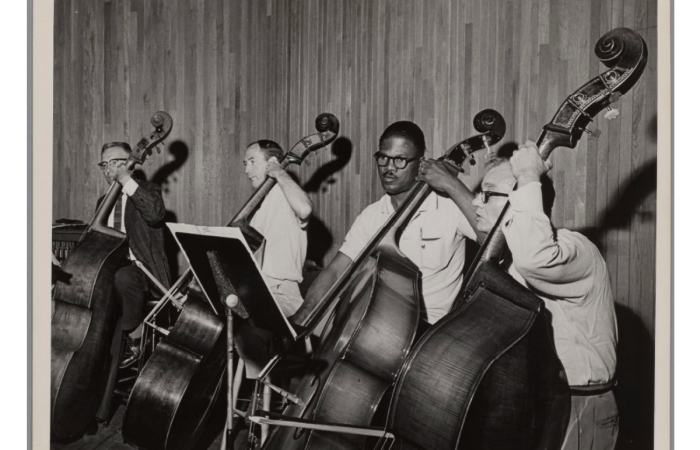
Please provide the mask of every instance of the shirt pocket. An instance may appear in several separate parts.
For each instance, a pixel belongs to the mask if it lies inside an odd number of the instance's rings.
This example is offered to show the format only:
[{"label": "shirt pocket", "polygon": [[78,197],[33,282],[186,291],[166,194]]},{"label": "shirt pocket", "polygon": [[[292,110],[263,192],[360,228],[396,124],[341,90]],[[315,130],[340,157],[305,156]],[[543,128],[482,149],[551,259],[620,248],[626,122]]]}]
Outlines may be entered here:
[{"label": "shirt pocket", "polygon": [[420,236],[421,254],[421,262],[423,267],[432,271],[438,271],[446,266],[448,256],[445,247],[447,237],[445,228],[440,226],[436,223],[422,227]]}]

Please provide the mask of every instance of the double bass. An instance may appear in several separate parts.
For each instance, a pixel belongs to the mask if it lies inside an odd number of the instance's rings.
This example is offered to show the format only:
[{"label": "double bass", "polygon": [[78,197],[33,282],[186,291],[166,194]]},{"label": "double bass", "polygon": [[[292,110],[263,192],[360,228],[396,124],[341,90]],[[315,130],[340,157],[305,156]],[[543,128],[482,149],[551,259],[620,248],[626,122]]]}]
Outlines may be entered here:
[{"label": "double bass", "polygon": [[[143,450],[177,450],[190,448],[196,443],[204,428],[217,398],[226,365],[225,306],[219,302],[208,303],[200,298],[190,295],[172,329],[159,343],[138,377],[131,392],[126,408],[122,431],[123,441]],[[291,164],[300,164],[309,153],[316,152],[330,144],[339,134],[339,120],[329,112],[318,116],[315,121],[316,133],[303,138],[284,156],[280,164],[284,169]],[[275,179],[268,177],[227,225],[240,228],[251,250],[255,251],[263,245],[265,239],[259,232],[249,225],[248,220],[276,183]],[[193,271],[189,267],[172,288],[170,293],[184,286],[192,279]]]},{"label": "double bass", "polygon": [[[62,270],[70,276],[68,280],[57,279],[54,294],[54,311],[52,315],[51,338],[51,430],[56,437],[67,438],[76,436],[83,432],[94,418],[99,406],[109,373],[109,348],[118,318],[118,308],[114,298],[114,273],[121,265],[128,250],[126,234],[107,226],[108,218],[122,191],[122,185],[114,181],[94,217],[73,251],[62,264]],[[172,119],[169,114],[159,111],[152,116],[151,123],[156,129],[149,135],[140,140],[133,150],[126,164],[129,170],[144,162],[155,146],[166,138],[172,129]]]},{"label": "double bass", "polygon": [[[308,371],[292,391],[303,402],[288,405],[280,417],[270,413],[271,418],[288,418],[325,424],[340,424],[347,426],[365,427],[371,424],[381,400],[393,383],[418,331],[422,301],[421,280],[422,276],[418,267],[400,251],[398,243],[402,231],[433,190],[422,180],[411,188],[406,198],[319,302],[302,326],[308,330],[314,328],[326,310],[337,304],[333,319],[328,321],[318,349],[307,364]],[[354,449],[362,445],[362,436],[284,426],[275,428],[263,444],[263,450]],[[500,141],[505,132],[505,121],[498,112],[486,109],[474,117],[474,128],[482,134],[471,137],[456,144],[440,159],[455,170],[460,170],[462,164],[473,152]]]},{"label": "double bass", "polygon": [[[528,449],[560,449],[567,428],[570,409],[569,387],[563,367],[556,354],[543,301],[498,267],[505,240],[501,226],[510,204],[506,205],[465,278],[465,285],[452,311],[435,324],[418,342],[405,362],[392,397],[389,418],[389,428],[397,438],[396,448],[404,450],[492,449],[503,450]],[[647,57],[646,44],[633,30],[618,28],[607,33],[596,43],[595,52],[608,70],[586,83],[567,98],[536,141],[541,155],[545,160],[556,147],[574,148],[593,117],[633,87],[643,72]]]}]

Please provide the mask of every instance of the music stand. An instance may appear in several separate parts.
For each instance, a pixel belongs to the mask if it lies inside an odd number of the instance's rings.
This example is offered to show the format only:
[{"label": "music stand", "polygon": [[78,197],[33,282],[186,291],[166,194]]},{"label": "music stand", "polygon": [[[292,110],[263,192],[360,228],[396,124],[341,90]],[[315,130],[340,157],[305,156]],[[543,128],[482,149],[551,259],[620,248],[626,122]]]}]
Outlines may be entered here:
[{"label": "music stand", "polygon": [[296,341],[298,335],[285,316],[268,287],[261,273],[260,268],[241,231],[235,227],[208,227],[174,223],[167,223],[207,298],[213,308],[223,316],[225,307],[222,301],[228,294],[235,293],[243,307],[238,313],[248,319],[252,325]]},{"label": "music stand", "polygon": [[255,326],[295,340],[299,336],[285,317],[261,274],[260,268],[241,231],[235,227],[209,227],[172,223],[167,224],[186,258],[207,299],[214,310],[227,317],[227,366],[229,390],[228,394],[227,423],[221,448],[233,449],[233,414],[243,416],[242,412],[235,409],[235,397],[233,359],[234,348],[233,339],[234,333],[233,326],[234,322],[231,309],[225,306],[225,298],[234,293],[238,298],[239,304],[232,310]]}]

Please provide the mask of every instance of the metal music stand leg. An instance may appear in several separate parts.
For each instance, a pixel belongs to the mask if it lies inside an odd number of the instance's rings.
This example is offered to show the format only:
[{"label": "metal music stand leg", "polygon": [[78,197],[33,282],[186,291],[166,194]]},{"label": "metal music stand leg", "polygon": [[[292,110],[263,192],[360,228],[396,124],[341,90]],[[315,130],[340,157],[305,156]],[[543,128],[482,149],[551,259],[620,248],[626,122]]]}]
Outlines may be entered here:
[{"label": "metal music stand leg", "polygon": [[[268,378],[269,374],[281,359],[281,355],[278,354],[271,359],[261,371],[256,381],[251,407],[252,415],[255,415],[258,409],[258,402],[261,385],[263,389],[262,397],[264,410],[269,412],[271,401],[271,389],[268,383],[270,379]],[[248,450],[253,450],[256,448],[257,440],[254,433],[256,422],[251,420],[249,428],[248,439]],[[264,443],[269,431],[269,424],[260,423],[261,428],[260,447]]]},{"label": "metal music stand leg", "polygon": [[[272,396],[270,387],[266,383],[263,389],[263,409],[266,411],[270,411],[271,401]],[[261,443],[264,443],[269,433],[269,424],[261,424]]]},{"label": "metal music stand leg", "polygon": [[[221,450],[233,450],[234,442],[233,429],[234,431],[234,410],[238,394],[234,376],[234,354],[235,350],[234,341],[234,319],[232,311],[226,307],[227,333],[227,414],[226,425],[222,439]],[[241,377],[237,372],[235,378]],[[238,384],[240,387],[240,380]]]},{"label": "metal music stand leg", "polygon": [[234,425],[233,421],[235,416],[244,417],[246,412],[236,409],[237,402],[243,375],[245,368],[244,361],[239,358],[237,366],[234,370],[234,355],[236,351],[234,343],[234,316],[231,310],[227,307],[226,311],[227,321],[227,386],[228,390],[227,395],[227,417],[226,426],[223,434],[221,450],[233,450],[234,438]]},{"label": "metal music stand leg", "polygon": [[[255,450],[257,445],[257,439],[255,435],[254,429],[256,424],[251,420],[249,427],[248,434],[248,450]],[[258,393],[259,389],[257,383],[253,394],[251,410],[254,415],[257,410],[258,406]]]},{"label": "metal music stand leg", "polygon": [[231,396],[231,403],[233,406],[233,415],[237,415],[240,417],[244,417],[246,412],[237,410],[235,406],[237,405],[240,389],[242,382],[243,375],[245,371],[245,364],[243,360],[239,358],[235,373],[233,380],[233,386]]}]

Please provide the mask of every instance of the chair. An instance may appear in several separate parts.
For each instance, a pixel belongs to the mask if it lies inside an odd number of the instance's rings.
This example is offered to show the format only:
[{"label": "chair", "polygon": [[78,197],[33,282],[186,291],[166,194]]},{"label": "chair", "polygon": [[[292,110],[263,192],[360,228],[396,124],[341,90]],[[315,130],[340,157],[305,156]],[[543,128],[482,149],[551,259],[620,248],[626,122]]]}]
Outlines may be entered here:
[{"label": "chair", "polygon": [[[120,378],[119,360],[125,348],[126,336],[121,327],[122,320],[121,316],[117,322],[110,347],[110,367],[108,379],[100,405],[95,417],[97,421],[108,427],[111,416],[112,400],[116,396],[120,402],[128,400],[133,383],[137,378],[144,363],[155,348],[158,339],[155,333],[149,335],[143,330],[141,353],[137,364],[124,368]],[[172,318],[168,309],[167,314],[155,316],[153,319],[159,328],[166,329],[172,325]],[[135,264],[152,280],[157,288],[164,294],[168,291],[150,272],[143,264],[136,260]],[[144,310],[146,317],[150,317],[153,310],[161,304],[161,299],[153,297],[144,302]],[[144,324],[140,325],[145,328]]]},{"label": "chair", "polygon": [[[121,316],[118,320],[111,344],[110,349],[110,369],[109,376],[102,399],[100,406],[96,415],[96,420],[108,427],[110,418],[113,398],[116,397],[122,402],[126,401],[130,394],[133,383],[139,375],[141,368],[150,355],[157,342],[150,342],[147,346],[151,351],[147,352],[142,351],[139,361],[135,364],[123,369],[119,369],[118,365],[126,343],[126,336],[121,327]],[[157,299],[151,299],[145,302],[144,310],[148,311],[152,310],[158,302]],[[169,315],[167,315],[166,320],[170,321]],[[162,324],[167,328],[170,324]],[[142,338],[146,341],[146,335]]]}]

